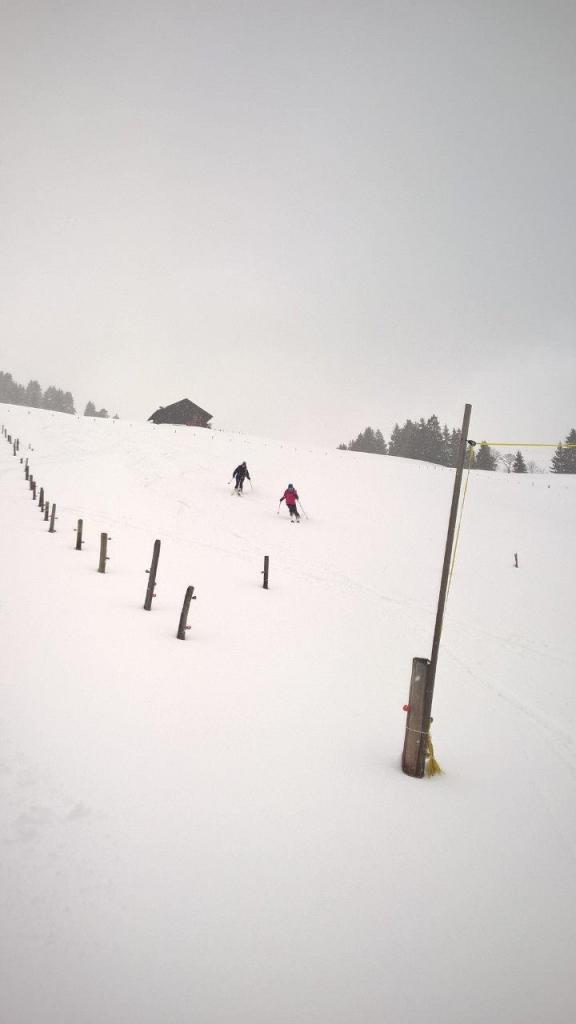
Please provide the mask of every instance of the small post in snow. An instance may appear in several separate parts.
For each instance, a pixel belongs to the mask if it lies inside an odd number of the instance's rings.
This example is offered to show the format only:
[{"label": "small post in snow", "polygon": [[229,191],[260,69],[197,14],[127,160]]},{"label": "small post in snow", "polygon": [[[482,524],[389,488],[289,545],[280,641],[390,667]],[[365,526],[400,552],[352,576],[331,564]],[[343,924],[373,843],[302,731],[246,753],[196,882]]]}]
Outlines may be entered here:
[{"label": "small post in snow", "polygon": [[28,480],[29,478],[29,472],[28,459],[26,459],[24,472],[25,474],[25,479]]},{"label": "small post in snow", "polygon": [[82,540],[83,526],[83,520],[79,519],[77,523],[76,533],[77,533],[76,541],[75,550],[80,551],[82,550],[83,538]]},{"label": "small post in snow", "polygon": [[49,513],[50,503],[46,500],[45,499],[44,508],[44,521],[48,521],[49,517]]},{"label": "small post in snow", "polygon": [[103,532],[101,534],[100,551],[100,555],[98,571],[100,573],[105,573],[106,569],[106,561],[108,560],[107,553],[107,549],[108,537],[107,533]]},{"label": "small post in snow", "polygon": [[186,630],[190,628],[187,624],[187,618],[190,605],[192,599],[196,599],[194,595],[194,586],[188,586],[186,592],[180,617],[179,625],[177,634],[177,638],[181,640],[186,640]]},{"label": "small post in snow", "polygon": [[518,560],[518,555],[516,552],[514,555],[515,563],[515,567],[517,568],[519,567]]},{"label": "small post in snow", "polygon": [[152,560],[150,569],[148,570],[149,578],[146,593],[144,607],[145,610],[151,610],[152,604],[152,600],[155,595],[154,591],[161,544],[160,540],[156,539],[154,543]]},{"label": "small post in snow", "polygon": [[39,501],[38,503],[41,511],[43,511],[44,507],[44,488],[42,487],[40,488],[39,497]]},{"label": "small post in snow", "polygon": [[52,505],[51,513],[49,531],[47,532],[54,533],[55,531],[56,505],[54,502]]},{"label": "small post in snow", "polygon": [[36,498],[36,490],[37,486],[35,481],[33,479],[32,484],[32,498],[35,502]]},{"label": "small post in snow", "polygon": [[269,564],[269,557],[267,554],[264,558],[263,581],[263,588],[268,589]]}]

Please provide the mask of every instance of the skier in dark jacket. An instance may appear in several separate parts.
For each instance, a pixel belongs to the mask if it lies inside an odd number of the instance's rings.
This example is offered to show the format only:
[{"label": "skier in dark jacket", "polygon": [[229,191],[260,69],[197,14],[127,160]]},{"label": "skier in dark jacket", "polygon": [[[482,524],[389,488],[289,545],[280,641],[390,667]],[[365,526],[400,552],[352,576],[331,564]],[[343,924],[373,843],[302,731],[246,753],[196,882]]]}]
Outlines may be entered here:
[{"label": "skier in dark jacket", "polygon": [[299,499],[299,495],[291,482],[280,499],[279,506],[284,500],[289,510],[291,520],[294,519],[299,523],[300,517],[296,504]]},{"label": "skier in dark jacket", "polygon": [[236,493],[241,494],[243,489],[243,483],[246,478],[250,480],[250,476],[247,467],[246,462],[243,462],[234,470],[232,475],[236,482],[234,489]]}]

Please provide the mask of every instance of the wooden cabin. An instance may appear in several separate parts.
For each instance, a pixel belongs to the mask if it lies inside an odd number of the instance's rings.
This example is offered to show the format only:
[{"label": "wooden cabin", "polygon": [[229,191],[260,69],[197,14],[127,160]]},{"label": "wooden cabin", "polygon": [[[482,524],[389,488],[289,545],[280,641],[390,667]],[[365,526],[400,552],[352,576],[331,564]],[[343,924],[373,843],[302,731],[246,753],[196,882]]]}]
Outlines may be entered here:
[{"label": "wooden cabin", "polygon": [[203,427],[208,427],[212,415],[188,399],[183,399],[166,407],[161,407],[154,413],[149,418],[148,422],[152,422],[156,424],[166,424],[183,425]]}]

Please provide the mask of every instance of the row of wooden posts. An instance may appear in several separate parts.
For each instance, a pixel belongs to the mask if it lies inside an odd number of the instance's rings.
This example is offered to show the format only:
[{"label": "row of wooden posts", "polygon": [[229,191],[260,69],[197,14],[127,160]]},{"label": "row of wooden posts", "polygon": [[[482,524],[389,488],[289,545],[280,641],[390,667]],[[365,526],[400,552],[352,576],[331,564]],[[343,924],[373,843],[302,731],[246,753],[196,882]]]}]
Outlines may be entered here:
[{"label": "row of wooden posts", "polygon": [[[154,543],[151,566],[146,571],[148,579],[144,604],[144,609],[148,611],[152,610],[152,601],[155,596],[155,587],[161,544],[157,538]],[[177,639],[186,640],[186,632],[191,628],[187,623],[191,601],[195,599],[194,586],[189,585],[186,591],[178,624]],[[49,533],[56,532],[55,526],[57,506],[54,502],[50,508],[50,502],[45,498],[44,487],[39,487],[38,504],[44,515],[44,520],[49,522]],[[112,539],[108,533],[102,532],[100,536],[100,550],[98,572],[105,573],[108,556],[108,543]],[[36,501],[37,483],[30,470],[28,458],[20,457],[20,463],[23,464],[25,478],[29,483],[29,488],[32,493],[32,500]],[[75,550],[82,551],[83,542],[83,519],[77,519]],[[18,455],[20,448],[20,440],[12,438],[3,424],[2,434],[12,446],[14,456]],[[263,573],[263,589],[269,589],[269,556],[265,555]]]}]

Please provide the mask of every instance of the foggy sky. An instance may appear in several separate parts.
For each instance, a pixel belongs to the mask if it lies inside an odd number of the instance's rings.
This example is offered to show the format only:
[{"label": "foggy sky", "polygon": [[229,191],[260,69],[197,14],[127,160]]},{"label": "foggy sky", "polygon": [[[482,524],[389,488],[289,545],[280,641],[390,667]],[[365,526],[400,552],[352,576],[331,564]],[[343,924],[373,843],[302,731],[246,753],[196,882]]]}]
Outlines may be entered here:
[{"label": "foggy sky", "polygon": [[343,0],[104,2],[52,0],[0,2],[0,367],[25,384],[31,378],[72,391],[80,413],[89,399],[127,418],[145,419],[158,407],[187,396],[213,414],[216,427],[336,446],[370,424],[388,437],[394,422],[433,413],[458,426],[466,400],[473,404],[472,434],[491,440],[559,440],[576,424],[576,216],[576,5],[570,0]]}]

